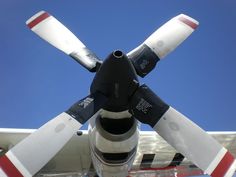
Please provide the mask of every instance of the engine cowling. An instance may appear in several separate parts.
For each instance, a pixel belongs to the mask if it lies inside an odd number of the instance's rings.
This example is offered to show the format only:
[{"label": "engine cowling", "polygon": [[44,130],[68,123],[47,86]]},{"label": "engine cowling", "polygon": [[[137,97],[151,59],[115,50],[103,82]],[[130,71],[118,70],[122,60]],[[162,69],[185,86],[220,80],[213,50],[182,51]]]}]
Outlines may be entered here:
[{"label": "engine cowling", "polygon": [[[135,155],[137,150],[137,146],[139,137],[138,124],[137,120],[132,117],[114,118],[104,116],[109,115],[104,109],[101,114],[92,120],[91,121],[89,126],[89,130],[91,154],[94,167],[99,176],[107,177],[105,176],[114,177],[118,177],[127,176],[130,169],[134,160]],[[125,115],[127,113],[121,112],[120,116],[121,115]],[[120,115],[115,113],[113,114]]]}]

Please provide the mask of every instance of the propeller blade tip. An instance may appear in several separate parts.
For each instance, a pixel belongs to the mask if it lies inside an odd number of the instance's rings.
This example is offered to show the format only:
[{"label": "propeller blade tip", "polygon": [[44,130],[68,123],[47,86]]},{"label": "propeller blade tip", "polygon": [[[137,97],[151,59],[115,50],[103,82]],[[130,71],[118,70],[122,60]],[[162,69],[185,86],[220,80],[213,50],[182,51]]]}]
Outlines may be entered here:
[{"label": "propeller blade tip", "polygon": [[[235,172],[236,166],[236,162],[234,157],[230,152],[225,150],[226,151],[224,155],[220,160],[218,163],[219,164],[215,164],[216,166],[214,170],[213,170],[211,174],[210,173],[208,174],[212,176],[212,177],[225,176],[229,177],[233,176],[233,175]],[[214,165],[215,161],[213,161],[213,165],[212,166]]]},{"label": "propeller blade tip", "polygon": [[50,14],[44,11],[41,11],[37,13],[30,18],[26,21],[26,25],[31,29],[47,18],[51,16]]},{"label": "propeller blade tip", "polygon": [[194,30],[198,27],[199,23],[199,22],[191,17],[188,16],[184,14],[181,14],[176,17],[177,19],[190,27]]}]

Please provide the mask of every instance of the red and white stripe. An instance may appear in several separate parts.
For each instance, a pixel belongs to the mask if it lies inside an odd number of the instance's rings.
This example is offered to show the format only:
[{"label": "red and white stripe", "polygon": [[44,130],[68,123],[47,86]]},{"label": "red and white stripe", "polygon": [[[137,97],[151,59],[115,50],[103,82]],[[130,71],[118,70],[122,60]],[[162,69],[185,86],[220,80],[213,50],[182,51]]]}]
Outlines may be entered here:
[{"label": "red and white stripe", "polygon": [[196,20],[186,15],[182,14],[180,14],[167,22],[158,29],[150,36],[144,41],[144,45],[145,44],[161,59],[165,57],[167,55],[183,42],[186,39],[190,36],[192,32],[196,29],[199,24],[200,23]]},{"label": "red and white stripe", "polygon": [[[1,173],[9,177],[31,177],[37,173],[48,161],[54,157],[57,152],[62,149],[63,146],[67,143],[77,130],[81,128],[82,124],[81,124],[67,113],[63,112],[45,124],[32,134],[27,137],[8,151],[4,156],[0,158],[0,163]],[[46,145],[45,142],[50,142],[49,145]]]},{"label": "red and white stripe", "polygon": [[73,33],[54,17],[48,13],[44,11],[40,11],[27,20],[26,23],[29,28],[40,37],[58,49],[62,51],[68,55],[72,53],[73,52],[79,53],[82,57],[81,62],[84,63],[90,61],[87,56],[86,50],[85,52],[84,50],[85,46]]},{"label": "red and white stripe", "polygon": [[192,18],[183,14],[180,16],[179,16],[178,20],[182,22],[190,27],[194,30],[198,27],[199,23],[199,22]]},{"label": "red and white stripe", "polygon": [[224,148],[222,148],[219,152],[215,158],[209,166],[205,171],[205,173],[211,175],[213,177],[232,177],[235,172],[236,166],[236,162],[234,156]]},{"label": "red and white stripe", "polygon": [[0,159],[0,176],[3,177],[24,177],[23,175],[12,162],[8,157],[7,154],[3,156]]},{"label": "red and white stripe", "polygon": [[0,158],[0,175],[1,177],[5,175],[7,177],[29,177],[33,176],[22,164],[11,151],[8,151],[4,156]]},{"label": "red and white stripe", "polygon": [[28,20],[27,21],[26,23],[29,28],[31,29],[46,19],[51,16],[50,14],[44,11],[41,11],[39,12],[33,16]]}]

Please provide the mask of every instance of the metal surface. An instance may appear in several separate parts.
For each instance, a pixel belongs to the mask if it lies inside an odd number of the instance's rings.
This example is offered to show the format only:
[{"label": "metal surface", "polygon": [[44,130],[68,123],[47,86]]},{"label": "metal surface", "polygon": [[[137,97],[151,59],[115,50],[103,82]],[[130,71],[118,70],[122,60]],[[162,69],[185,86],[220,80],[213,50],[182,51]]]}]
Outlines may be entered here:
[{"label": "metal surface", "polygon": [[[156,133],[152,131],[140,131],[140,140],[138,146],[138,151],[135,158],[132,169],[129,174],[131,176],[143,176],[141,177],[150,176],[154,177],[157,176],[173,176],[178,173],[184,173],[186,177],[188,175],[195,175],[201,172],[198,168],[185,158],[180,165],[180,166],[173,168],[168,167],[177,151],[168,144]],[[87,131],[83,131],[83,136],[78,136],[75,134],[72,138],[54,158],[35,176],[58,176],[62,177],[69,176],[71,177],[82,176],[88,172],[89,176],[91,176],[95,174],[94,170],[91,166],[91,158],[89,150],[88,133]],[[0,146],[6,150],[12,147],[30,134],[36,130],[8,129],[0,129]],[[236,156],[236,132],[208,132],[235,156]],[[144,154],[155,154],[155,156],[150,169],[140,169],[140,165]]]}]

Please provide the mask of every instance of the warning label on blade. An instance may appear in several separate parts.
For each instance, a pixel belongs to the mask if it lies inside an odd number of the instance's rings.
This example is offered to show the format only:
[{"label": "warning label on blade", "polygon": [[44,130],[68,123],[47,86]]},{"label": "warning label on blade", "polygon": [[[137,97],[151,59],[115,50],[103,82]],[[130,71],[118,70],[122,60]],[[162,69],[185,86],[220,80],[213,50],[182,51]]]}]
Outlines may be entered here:
[{"label": "warning label on blade", "polygon": [[145,114],[147,114],[150,108],[152,108],[152,105],[142,98],[141,98],[136,107],[137,110],[143,112]]},{"label": "warning label on blade", "polygon": [[88,97],[80,103],[79,104],[80,107],[85,108],[91,103],[92,103],[94,99],[89,97]]}]

